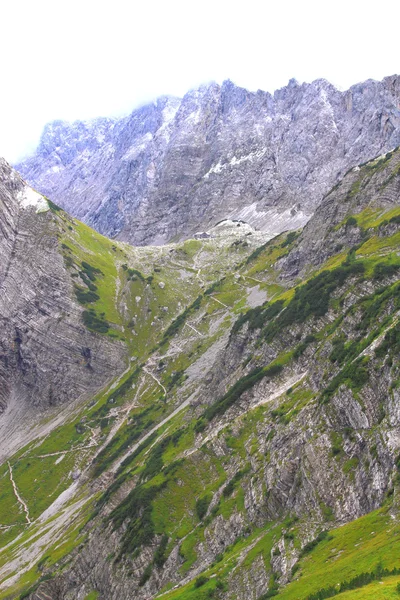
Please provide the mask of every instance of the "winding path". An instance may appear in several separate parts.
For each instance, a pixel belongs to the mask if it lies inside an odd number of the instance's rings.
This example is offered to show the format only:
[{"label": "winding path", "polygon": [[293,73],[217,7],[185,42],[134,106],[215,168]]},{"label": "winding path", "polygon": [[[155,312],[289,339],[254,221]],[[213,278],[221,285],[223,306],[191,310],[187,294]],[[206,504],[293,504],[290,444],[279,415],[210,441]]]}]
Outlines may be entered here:
[{"label": "winding path", "polygon": [[167,395],[167,391],[163,384],[160,381],[152,372],[146,369],[146,367],[143,367],[143,371],[151,377],[163,390],[165,395]]},{"label": "winding path", "polygon": [[30,525],[32,522],[29,515],[29,510],[26,504],[23,500],[19,494],[16,484],[13,478],[13,473],[11,465],[9,461],[6,463],[8,464],[10,479],[11,482],[13,487],[15,498],[16,496],[17,500],[24,510],[27,523]]},{"label": "winding path", "polygon": [[204,337],[203,334],[202,334],[190,324],[186,322],[185,321],[185,325],[193,330],[197,334],[201,337]]},{"label": "winding path", "polygon": [[213,296],[211,295],[208,296],[212,299],[213,299],[213,300],[221,305],[226,308],[228,309],[231,308]]}]

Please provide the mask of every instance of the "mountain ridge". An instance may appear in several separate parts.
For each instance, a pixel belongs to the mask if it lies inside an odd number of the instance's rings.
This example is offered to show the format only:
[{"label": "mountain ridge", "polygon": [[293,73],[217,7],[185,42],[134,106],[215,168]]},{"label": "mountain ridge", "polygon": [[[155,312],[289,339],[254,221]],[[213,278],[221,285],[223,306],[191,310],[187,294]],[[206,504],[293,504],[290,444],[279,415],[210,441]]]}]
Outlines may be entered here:
[{"label": "mountain ridge", "polygon": [[299,85],[294,80],[273,94],[261,91],[250,92],[228,81],[220,85],[212,83],[187,93],[182,99],[165,97],[135,110],[127,117],[66,125],[59,122],[46,127],[36,154],[15,166],[31,185],[105,235],[135,244],[160,244],[193,236],[195,232],[206,230],[221,219],[237,218],[271,234],[303,226],[327,192],[349,168],[400,145],[400,78],[392,75],[379,82],[368,80],[342,93],[324,80]]}]

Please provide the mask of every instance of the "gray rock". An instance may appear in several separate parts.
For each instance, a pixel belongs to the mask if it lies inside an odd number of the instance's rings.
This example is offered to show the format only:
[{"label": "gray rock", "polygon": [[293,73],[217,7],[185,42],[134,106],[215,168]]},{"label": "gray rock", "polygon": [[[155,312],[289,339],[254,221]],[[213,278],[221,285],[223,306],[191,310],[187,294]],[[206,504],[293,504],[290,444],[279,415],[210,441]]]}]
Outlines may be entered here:
[{"label": "gray rock", "polygon": [[0,159],[0,387],[0,457],[5,456],[21,442],[28,442],[23,436],[23,425],[30,426],[30,418],[48,408],[68,404],[80,397],[92,396],[115,373],[123,370],[125,350],[121,343],[115,343],[105,337],[91,333],[84,327],[81,317],[82,309],[76,300],[71,279],[58,248],[59,223],[44,198],[32,190],[4,160]]},{"label": "gray rock", "polygon": [[160,244],[206,231],[218,221],[227,217],[245,220],[253,226],[271,233],[298,228],[306,223],[327,192],[349,168],[400,144],[400,76],[391,76],[380,82],[369,80],[342,93],[322,79],[300,85],[294,80],[272,95],[262,91],[251,93],[227,81],[220,85],[213,83],[190,92],[181,99],[164,98],[136,110],[129,116],[120,120],[98,119],[91,122],[66,123],[58,121],[47,126],[35,154],[16,166],[34,187],[102,233],[137,245]]}]

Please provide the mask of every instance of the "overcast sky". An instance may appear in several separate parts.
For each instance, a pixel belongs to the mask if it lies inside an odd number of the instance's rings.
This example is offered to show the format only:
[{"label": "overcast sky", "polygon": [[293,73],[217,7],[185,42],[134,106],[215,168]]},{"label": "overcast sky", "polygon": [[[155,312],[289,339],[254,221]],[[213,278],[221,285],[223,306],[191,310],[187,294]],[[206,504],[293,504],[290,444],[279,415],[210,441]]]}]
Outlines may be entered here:
[{"label": "overcast sky", "polygon": [[323,77],[342,89],[369,78],[378,79],[400,72],[399,31],[400,2],[391,0],[370,4],[363,0],[309,1],[293,0],[170,0],[10,0],[1,4],[1,36],[0,155],[13,162],[33,149],[46,122],[59,118],[67,120],[86,119],[97,116],[126,114],[139,105],[163,94],[183,95],[187,90],[205,82],[230,78],[237,84],[253,90],[262,89],[272,91],[285,85],[292,76],[301,82]]}]

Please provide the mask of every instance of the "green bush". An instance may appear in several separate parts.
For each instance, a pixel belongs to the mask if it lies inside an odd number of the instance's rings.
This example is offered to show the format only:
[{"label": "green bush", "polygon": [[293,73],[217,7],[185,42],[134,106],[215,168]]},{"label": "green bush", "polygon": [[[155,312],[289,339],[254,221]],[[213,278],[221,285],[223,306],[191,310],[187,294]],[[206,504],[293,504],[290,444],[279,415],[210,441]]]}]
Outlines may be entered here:
[{"label": "green bush", "polygon": [[284,302],[283,300],[279,300],[271,304],[268,303],[256,308],[251,309],[239,316],[239,317],[234,324],[231,331],[231,336],[238,332],[247,321],[249,324],[249,329],[251,330],[258,329],[264,326],[266,322],[270,321],[280,313],[283,308]]},{"label": "green bush", "polygon": [[282,249],[283,248],[289,245],[294,241],[296,240],[296,238],[301,234],[294,232],[296,231],[293,231],[289,233],[286,238],[281,245]]},{"label": "green bush", "polygon": [[347,219],[347,220],[345,224],[346,228],[357,227],[357,221],[355,217],[351,216]]},{"label": "green bush", "polygon": [[229,497],[233,492],[236,486],[236,485],[240,480],[246,474],[247,470],[243,469],[244,470],[239,470],[235,475],[228,483],[223,490],[223,493],[224,497]]},{"label": "green bush", "polygon": [[209,581],[209,578],[203,575],[201,575],[195,580],[194,585],[195,588],[198,588],[204,585],[205,584]]},{"label": "green bush", "polygon": [[400,351],[400,324],[398,324],[395,326],[386,333],[382,342],[375,351],[375,355],[378,357],[384,357],[388,353],[395,356],[399,355]]},{"label": "green bush", "polygon": [[84,304],[96,302],[100,297],[95,292],[91,290],[87,291],[81,287],[75,286],[75,293],[78,300],[81,304]]},{"label": "green bush", "polygon": [[188,307],[179,315],[174,319],[164,333],[161,341],[161,345],[167,342],[172,336],[176,334],[187,318],[192,312],[200,308],[201,302],[203,296],[199,295],[193,303]]},{"label": "green bush", "polygon": [[90,310],[85,310],[82,314],[83,323],[89,330],[100,333],[107,333],[109,329],[109,323],[105,320],[103,316],[98,316],[93,309],[88,309]]},{"label": "green bush", "polygon": [[196,510],[199,520],[202,521],[206,514],[210,503],[212,498],[211,495],[208,494],[198,499],[196,503]]},{"label": "green bush", "polygon": [[[139,271],[135,269],[131,268],[127,268],[128,276],[132,281],[134,279],[132,278],[137,278],[141,280],[143,283],[145,280],[145,279],[142,273]],[[126,265],[123,265],[123,267],[126,267]]]},{"label": "green bush", "polygon": [[299,558],[301,558],[312,551],[320,542],[328,538],[329,538],[328,533],[327,531],[323,530],[318,535],[315,539],[307,543],[301,550],[299,556]]},{"label": "green bush", "polygon": [[167,549],[168,542],[169,538],[166,534],[164,534],[161,539],[160,544],[155,553],[153,562],[159,569],[163,566],[167,559],[166,549]]},{"label": "green bush", "polygon": [[346,591],[360,588],[365,586],[374,581],[381,580],[382,578],[400,574],[400,568],[395,568],[391,570],[383,569],[382,565],[378,564],[373,572],[364,572],[347,581],[341,582],[339,585],[331,586],[327,588],[323,588],[312,594],[307,597],[306,600],[324,600],[333,597]]},{"label": "green bush", "polygon": [[294,323],[300,323],[305,322],[308,317],[313,316],[320,317],[325,315],[328,310],[330,298],[335,289],[341,286],[349,276],[362,275],[365,270],[363,263],[357,262],[345,263],[340,266],[330,271],[324,271],[310,280],[305,284],[296,288],[294,296],[287,305],[285,310],[281,311],[277,318],[266,326],[262,333],[267,341],[272,341],[277,334],[284,328]]},{"label": "green bush", "polygon": [[129,455],[121,464],[117,472],[117,476],[124,471],[126,467],[132,463],[143,450],[153,443],[158,436],[158,432],[153,432],[150,436],[145,439],[136,449],[136,450]]},{"label": "green bush", "polygon": [[225,395],[205,410],[203,417],[209,421],[211,421],[215,416],[224,414],[228,408],[236,402],[244,392],[252,387],[263,378],[267,377],[272,378],[283,370],[282,364],[276,363],[264,368],[259,367],[255,369],[235,383]]},{"label": "green bush", "polygon": [[153,568],[153,564],[151,562],[146,568],[143,573],[139,581],[139,586],[142,587],[148,581],[151,576]]},{"label": "green bush", "polygon": [[400,264],[393,264],[381,262],[375,265],[374,269],[373,274],[374,279],[381,280],[387,277],[391,277],[396,274],[400,268]]},{"label": "green bush", "polygon": [[326,402],[336,391],[342,384],[347,383],[348,385],[353,391],[358,392],[366,384],[369,379],[369,373],[368,369],[365,365],[366,363],[364,358],[361,358],[345,366],[331,381],[325,389],[321,397],[321,402]]},{"label": "green bush", "polygon": [[96,274],[100,274],[103,275],[102,271],[98,268],[94,267],[85,261],[81,261],[81,265],[85,273],[88,277],[90,279],[93,281],[97,280],[96,279]]},{"label": "green bush", "polygon": [[154,486],[146,487],[139,485],[132,490],[124,501],[115,509],[111,513],[109,518],[113,523],[114,529],[119,529],[125,521],[127,522],[126,529],[122,539],[120,557],[124,554],[133,552],[144,545],[149,545],[153,540],[155,533],[154,524],[152,518],[152,502],[155,498],[165,486],[167,482],[163,482],[162,484]]},{"label": "green bush", "polygon": [[199,433],[203,432],[206,428],[206,424],[207,426],[205,419],[202,417],[195,422],[194,429],[195,433]]}]

